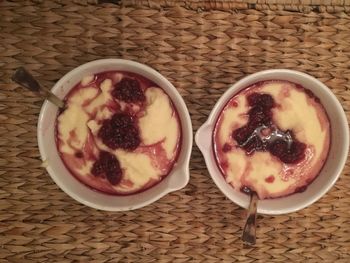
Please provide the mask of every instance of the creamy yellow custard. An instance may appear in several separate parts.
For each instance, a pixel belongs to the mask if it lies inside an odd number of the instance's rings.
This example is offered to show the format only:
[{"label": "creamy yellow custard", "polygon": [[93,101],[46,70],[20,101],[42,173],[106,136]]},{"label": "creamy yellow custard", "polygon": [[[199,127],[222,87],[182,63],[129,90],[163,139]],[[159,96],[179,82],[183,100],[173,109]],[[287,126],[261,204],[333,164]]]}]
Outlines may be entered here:
[{"label": "creamy yellow custard", "polygon": [[[234,188],[246,192],[255,191],[260,199],[280,197],[304,190],[308,184],[312,182],[319,173],[323,166],[328,154],[330,142],[330,124],[326,112],[318,99],[308,90],[291,82],[283,81],[264,81],[250,86],[231,98],[225,106],[219,116],[213,133],[215,155],[217,163],[227,182],[231,184]],[[284,139],[262,142],[263,138],[268,138],[274,129],[285,135]],[[288,144],[285,139],[287,135],[291,138],[293,144]],[[259,129],[266,135],[256,135]]]},{"label": "creamy yellow custard", "polygon": [[158,86],[141,76],[130,73],[113,71],[115,72],[105,72],[83,78],[66,97],[66,109],[57,117],[57,147],[66,166],[76,178],[85,184],[95,189],[111,194],[128,194],[145,190],[158,182],[171,171],[180,150],[181,128],[178,115],[168,95]]}]

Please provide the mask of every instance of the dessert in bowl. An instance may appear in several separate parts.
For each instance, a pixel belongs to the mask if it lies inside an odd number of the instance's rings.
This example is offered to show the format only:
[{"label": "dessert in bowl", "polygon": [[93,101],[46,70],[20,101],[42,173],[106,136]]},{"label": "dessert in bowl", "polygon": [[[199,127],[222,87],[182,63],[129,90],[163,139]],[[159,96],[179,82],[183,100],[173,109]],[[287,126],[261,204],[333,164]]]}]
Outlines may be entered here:
[{"label": "dessert in bowl", "polygon": [[126,195],[145,190],[157,183],[171,171],[180,150],[181,136],[181,127],[177,111],[167,94],[153,82],[137,74],[118,71],[109,71],[86,76],[66,95],[65,100],[66,107],[58,116],[56,126],[56,142],[60,155],[66,166],[76,178],[85,184],[97,190],[110,194]]},{"label": "dessert in bowl", "polygon": [[[226,179],[235,188],[245,192],[255,191],[260,199],[275,198],[306,190],[307,186],[319,173],[327,157],[330,143],[330,126],[327,114],[317,98],[311,92],[300,85],[286,81],[274,80],[256,83],[244,89],[229,100],[220,114],[215,126],[213,142],[216,160],[219,167]],[[275,140],[268,140],[271,134],[279,134]]]},{"label": "dessert in bowl", "polygon": [[78,201],[95,208],[114,211],[135,209],[151,203],[169,192],[177,190],[185,186],[189,179],[189,159],[192,145],[191,124],[187,109],[180,95],[172,85],[156,71],[144,65],[131,61],[116,59],[105,59],[91,62],[74,69],[57,82],[52,91],[61,98],[65,98],[65,108],[60,111],[47,101],[44,105],[39,118],[38,133],[39,146],[42,158],[48,164],[47,169],[52,178],[65,192]]},{"label": "dessert in bowl", "polygon": [[241,80],[234,85],[223,95],[214,108],[207,121],[198,131],[196,135],[196,142],[203,154],[209,171],[214,181],[227,197],[241,206],[247,208],[249,203],[249,193],[256,192],[260,200],[258,204],[258,212],[269,214],[280,214],[298,210],[316,201],[335,183],[346,161],[349,141],[346,117],[339,102],[327,87],[309,75],[291,70],[268,70],[251,75]]}]

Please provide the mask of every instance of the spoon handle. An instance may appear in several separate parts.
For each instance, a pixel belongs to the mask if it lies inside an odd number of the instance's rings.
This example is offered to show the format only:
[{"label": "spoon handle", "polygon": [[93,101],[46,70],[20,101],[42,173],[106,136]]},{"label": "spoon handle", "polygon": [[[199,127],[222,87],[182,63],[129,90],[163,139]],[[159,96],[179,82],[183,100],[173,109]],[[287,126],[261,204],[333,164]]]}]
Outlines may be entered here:
[{"label": "spoon handle", "polygon": [[258,197],[256,193],[252,191],[246,222],[243,230],[242,239],[246,244],[253,245],[256,243],[256,223],[257,207]]},{"label": "spoon handle", "polygon": [[60,108],[64,108],[64,102],[55,95],[49,90],[48,89],[41,86],[40,85],[36,79],[23,67],[19,67],[12,76],[12,80],[23,87],[24,87],[31,91],[38,93],[43,96],[54,104]]}]

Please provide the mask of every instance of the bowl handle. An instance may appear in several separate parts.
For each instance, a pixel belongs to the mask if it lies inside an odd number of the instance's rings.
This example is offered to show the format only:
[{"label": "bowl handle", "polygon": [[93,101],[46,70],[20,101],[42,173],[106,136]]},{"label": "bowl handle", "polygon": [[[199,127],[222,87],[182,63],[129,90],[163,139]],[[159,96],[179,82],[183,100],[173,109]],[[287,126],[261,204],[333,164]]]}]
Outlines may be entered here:
[{"label": "bowl handle", "polygon": [[204,155],[209,152],[212,146],[212,125],[208,124],[209,123],[204,123],[197,131],[195,137],[195,141],[198,147],[202,153]]}]

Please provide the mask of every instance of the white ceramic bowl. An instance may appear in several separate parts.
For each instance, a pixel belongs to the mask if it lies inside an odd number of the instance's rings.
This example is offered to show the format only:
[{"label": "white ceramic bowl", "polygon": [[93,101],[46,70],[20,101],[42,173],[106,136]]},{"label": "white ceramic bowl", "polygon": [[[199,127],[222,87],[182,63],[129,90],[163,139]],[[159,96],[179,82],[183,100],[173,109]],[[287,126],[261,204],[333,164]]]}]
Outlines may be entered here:
[{"label": "white ceramic bowl", "polygon": [[244,88],[259,81],[276,79],[281,80],[286,80],[300,84],[314,93],[321,101],[328,114],[331,124],[331,145],[329,155],[321,172],[318,176],[308,187],[306,191],[285,197],[275,199],[263,200],[258,202],[258,213],[267,214],[282,214],[296,211],[306,207],[321,198],[334,184],[338,178],[345,164],[348,155],[349,141],[349,133],[347,119],[341,105],[334,94],[322,83],[309,75],[297,71],[281,69],[263,71],[250,75],[242,79],[229,88],[222,96],[216,104],[206,122],[200,127],[195,136],[195,140],[203,155],[209,172],[212,178],[221,191],[231,200],[243,208],[248,208],[250,197],[234,189],[225,180],[218,168],[216,163],[212,145],[212,137],[214,126],[219,114],[230,98]]},{"label": "white ceramic bowl", "polygon": [[37,132],[39,148],[42,160],[45,162],[47,171],[58,186],[70,196],[79,202],[91,207],[98,209],[112,211],[122,211],[136,209],[147,205],[159,199],[170,192],[178,190],[186,186],[189,180],[189,161],[192,148],[192,127],[190,117],[186,106],[181,96],[176,89],[168,80],[155,70],[145,65],[133,61],[118,59],[103,59],[90,62],[80,66],[74,69],[61,78],[55,85],[52,90],[58,97],[62,98],[85,76],[105,71],[116,70],[121,70],[139,74],[149,79],[164,89],[170,97],[178,111],[180,118],[182,129],[182,143],[179,157],[170,174],[158,184],[143,192],[127,196],[118,196],[108,195],[92,190],[73,177],[67,169],[59,156],[55,143],[55,122],[58,111],[57,107],[45,100],[40,113]]}]

